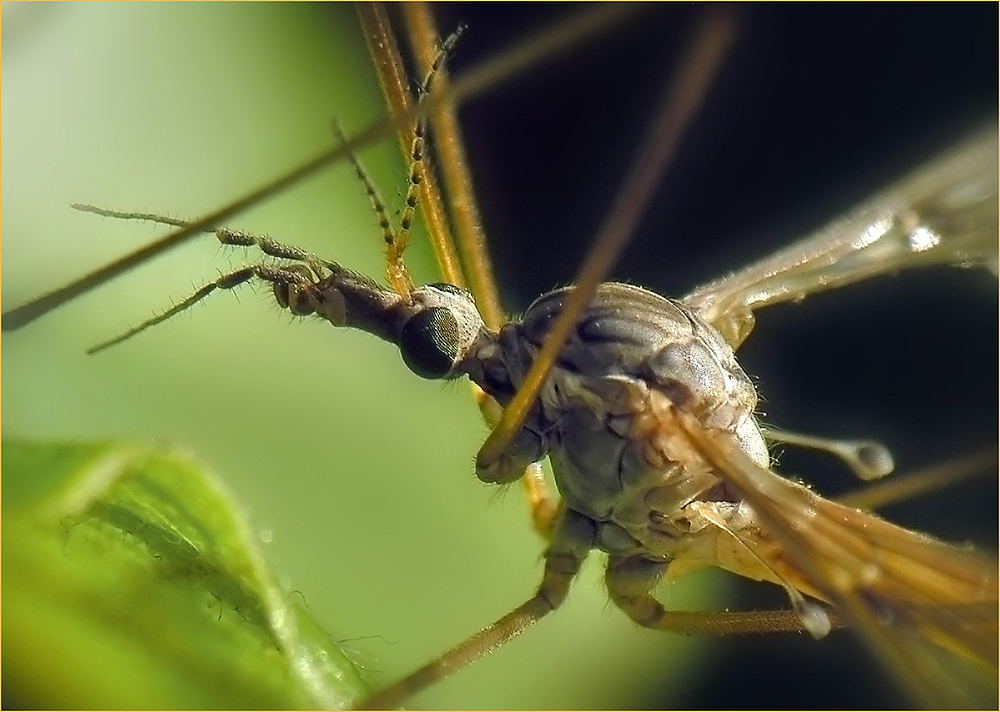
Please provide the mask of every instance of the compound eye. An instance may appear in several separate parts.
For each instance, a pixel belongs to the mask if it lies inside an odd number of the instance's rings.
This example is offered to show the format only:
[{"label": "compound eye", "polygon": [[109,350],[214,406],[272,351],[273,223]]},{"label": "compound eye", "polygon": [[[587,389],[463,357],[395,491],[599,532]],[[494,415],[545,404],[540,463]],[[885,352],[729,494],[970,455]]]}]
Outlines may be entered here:
[{"label": "compound eye", "polygon": [[460,346],[460,337],[458,323],[451,310],[443,307],[429,307],[411,317],[404,325],[400,333],[399,346],[402,357],[407,366],[418,376],[428,379],[442,379],[451,371],[459,354]]}]

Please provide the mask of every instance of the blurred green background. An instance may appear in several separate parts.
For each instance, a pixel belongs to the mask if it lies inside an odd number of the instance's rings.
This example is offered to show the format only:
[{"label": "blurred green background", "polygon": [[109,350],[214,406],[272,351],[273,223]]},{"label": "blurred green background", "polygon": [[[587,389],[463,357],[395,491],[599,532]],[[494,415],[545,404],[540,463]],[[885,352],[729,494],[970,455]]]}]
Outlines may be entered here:
[{"label": "blurred green background", "polygon": [[[519,492],[485,488],[474,478],[472,459],[486,431],[464,386],[423,382],[407,373],[394,350],[366,335],[294,320],[275,308],[266,290],[221,294],[153,331],[93,358],[84,349],[150,316],[226,270],[257,257],[223,249],[208,235],[79,300],[3,340],[4,437],[81,440],[110,438],[183,447],[221,475],[258,529],[268,558],[289,589],[300,591],[310,611],[383,684],[437,655],[523,600],[538,582],[541,543],[530,530]],[[329,120],[336,115],[350,132],[383,116],[381,97],[351,7],[292,4],[7,4],[3,5],[3,305],[6,310],[150,241],[156,229],[73,212],[71,201],[197,217],[329,145]],[[642,684],[650,680],[682,690],[705,642],[641,631],[605,603],[597,556],[583,574],[564,610],[503,650],[413,700],[412,706],[491,708],[625,707],[643,703]],[[233,227],[274,236],[375,276],[381,275],[381,246],[373,215],[349,167],[340,166],[233,221]],[[390,202],[397,204],[406,176],[393,144],[367,149],[362,157]],[[721,606],[693,581],[669,589],[666,600],[674,607]],[[432,261],[420,238],[407,257],[418,281],[434,280]]]}]

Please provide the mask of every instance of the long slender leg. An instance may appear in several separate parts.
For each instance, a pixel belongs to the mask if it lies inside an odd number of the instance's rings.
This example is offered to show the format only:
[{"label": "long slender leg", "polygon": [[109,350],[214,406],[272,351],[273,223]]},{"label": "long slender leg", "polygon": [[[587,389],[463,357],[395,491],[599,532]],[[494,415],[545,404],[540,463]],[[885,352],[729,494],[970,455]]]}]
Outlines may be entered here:
[{"label": "long slender leg", "polygon": [[692,119],[734,35],[734,15],[726,10],[710,15],[700,28],[682,63],[682,70],[666,91],[631,173],[624,183],[590,249],[565,306],[550,328],[546,338],[512,401],[507,404],[502,418],[483,444],[477,456],[477,468],[487,468],[500,458],[520,429],[569,335],[632,232],[652,195],[660,174],[669,166],[686,127]]},{"label": "long slender leg", "polygon": [[566,597],[570,585],[592,545],[595,537],[595,526],[592,520],[567,509],[558,522],[550,545],[545,554],[545,566],[542,581],[536,593],[523,604],[432,662],[359,705],[359,709],[392,709],[398,707],[405,699],[471,663],[512,639],[559,606]]},{"label": "long slender leg", "polygon": [[[403,264],[402,257],[407,241],[404,231],[396,232],[393,228],[386,209],[386,205],[379,191],[358,157],[355,153],[349,152],[348,157],[357,177],[361,181],[378,220],[386,250],[386,278],[395,291],[404,298],[408,297],[414,288],[414,284]],[[346,142],[348,138],[337,121],[333,121],[333,129],[339,141]]]},{"label": "long slender leg", "polygon": [[954,485],[972,477],[982,475],[991,470],[996,471],[997,454],[996,450],[987,450],[939,464],[932,465],[906,474],[898,475],[886,480],[837,497],[836,501],[851,507],[870,510],[918,497]]},{"label": "long slender leg", "polygon": [[[460,129],[456,104],[446,103],[429,111],[428,122],[434,135],[436,163],[442,184],[448,195],[448,205],[465,274],[479,310],[489,329],[498,330],[507,319],[501,303],[487,248],[488,244],[482,223],[470,171],[470,163]],[[417,58],[426,66],[431,66],[438,52],[437,45],[438,32],[428,3],[410,3],[403,6],[403,15],[409,41]],[[449,87],[447,72],[439,72],[435,82],[435,91],[447,91]],[[424,191],[424,211],[427,215],[427,191]]]},{"label": "long slender leg", "polygon": [[[393,230],[383,198],[357,156],[351,151],[348,156],[357,176],[363,185],[378,219],[386,249],[386,278],[395,291],[404,298],[408,298],[415,286],[404,264],[403,255],[408,245],[408,237],[419,199],[419,191],[423,178],[422,165],[424,153],[426,125],[426,118],[420,116],[416,123],[410,148],[408,172],[408,186],[405,198],[405,207],[400,220],[400,227],[398,231]],[[445,58],[457,42],[461,32],[461,28],[446,39],[419,89],[420,99],[427,94]],[[347,142],[347,136],[339,125],[334,121],[334,131],[341,142]]]},{"label": "long slender leg", "polygon": [[635,557],[613,557],[609,559],[605,577],[610,599],[635,622],[647,628],[689,635],[694,634],[724,635],[731,634],[792,632],[805,631],[799,614],[791,610],[733,612],[669,611],[650,594],[665,572],[668,564]]},{"label": "long slender leg", "polygon": [[545,540],[551,540],[559,510],[559,502],[550,492],[544,478],[541,463],[535,462],[527,467],[521,480],[528,502],[534,528]]},{"label": "long slender leg", "polygon": [[[420,164],[423,159],[427,119],[426,115],[421,115],[415,123],[410,152],[410,162],[408,174],[408,187],[405,200],[406,207],[401,218],[401,229],[398,238],[400,257],[408,242],[408,234],[415,213],[422,176],[420,170]],[[439,49],[418,90],[418,103],[422,101],[430,92],[436,77],[449,53],[453,50],[465,28],[461,26],[446,38]]]},{"label": "long slender leg", "polygon": [[[399,46],[385,7],[382,3],[361,4],[356,5],[358,14],[391,115],[411,115],[414,103]],[[448,222],[443,195],[436,177],[426,164],[421,164],[421,201],[429,238],[437,260],[440,276],[447,282],[461,288],[466,287],[451,227]],[[406,161],[411,154],[412,127],[398,131],[399,147]],[[429,67],[436,52],[426,52],[426,61],[421,63]],[[438,34],[434,33],[429,42],[436,42]],[[477,303],[483,303],[477,294]],[[438,141],[443,134],[438,131]],[[498,328],[498,324],[490,324],[494,328]]]},{"label": "long slender leg", "polygon": [[[412,290],[412,283],[403,263],[403,254],[408,245],[409,232],[412,226],[419,198],[419,194],[423,178],[422,164],[424,159],[425,139],[427,120],[424,114],[417,118],[413,131],[408,170],[408,185],[405,197],[405,207],[400,218],[400,228],[392,244],[387,247],[387,275],[391,283],[408,281]],[[462,32],[462,27],[446,38],[418,90],[418,104],[428,94],[434,79],[448,54],[452,51]]]}]

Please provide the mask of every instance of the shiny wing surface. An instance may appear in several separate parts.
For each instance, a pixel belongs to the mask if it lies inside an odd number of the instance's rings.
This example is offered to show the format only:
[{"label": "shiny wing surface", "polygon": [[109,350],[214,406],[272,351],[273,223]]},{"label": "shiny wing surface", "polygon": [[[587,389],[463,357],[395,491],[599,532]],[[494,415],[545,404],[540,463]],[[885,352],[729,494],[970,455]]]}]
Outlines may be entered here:
[{"label": "shiny wing surface", "polygon": [[756,309],[783,302],[800,300],[813,293],[831,289],[879,275],[921,265],[944,264],[963,266],[986,265],[997,270],[998,212],[998,143],[995,128],[971,139],[810,236],[723,278],[702,285],[683,299],[719,330],[734,347],[741,343],[753,328],[753,313]]},{"label": "shiny wing surface", "polygon": [[[755,513],[760,530],[742,533],[739,544],[797,587],[831,602],[838,620],[855,630],[904,687],[922,704],[937,707],[974,706],[983,695],[996,697],[998,583],[996,560],[966,548],[950,545],[892,524],[866,512],[826,500],[810,490],[757,465],[738,448],[731,437],[719,431],[706,429],[692,416],[669,405],[662,394],[655,394],[661,405],[654,407],[665,429],[683,429],[697,450],[727,482],[736,488]],[[966,678],[969,668],[987,670],[986,691],[980,691]]]}]

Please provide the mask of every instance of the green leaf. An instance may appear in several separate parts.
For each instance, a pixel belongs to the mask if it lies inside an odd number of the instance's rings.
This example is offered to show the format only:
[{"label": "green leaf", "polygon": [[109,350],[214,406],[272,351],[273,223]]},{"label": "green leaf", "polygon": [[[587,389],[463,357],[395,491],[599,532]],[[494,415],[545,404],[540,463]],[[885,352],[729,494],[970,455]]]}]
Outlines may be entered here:
[{"label": "green leaf", "polygon": [[2,520],[4,706],[90,708],[341,708],[369,690],[358,671],[333,641],[276,582],[266,567],[240,510],[211,474],[177,453],[115,443],[50,443],[4,442]]}]

